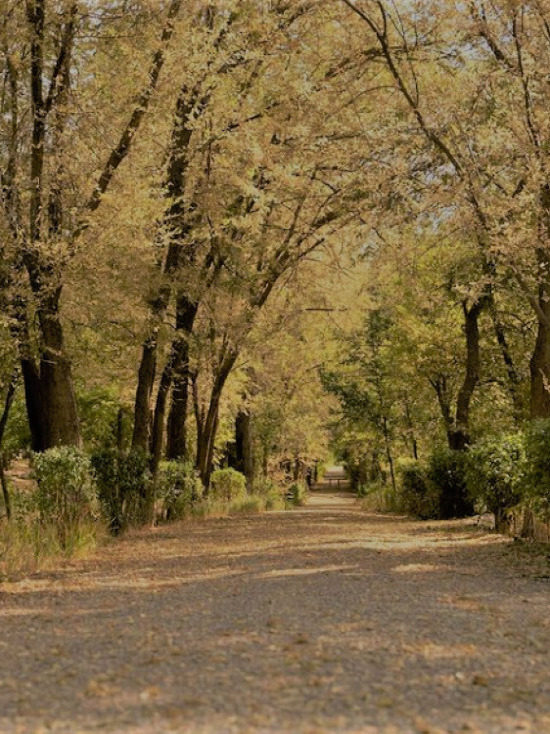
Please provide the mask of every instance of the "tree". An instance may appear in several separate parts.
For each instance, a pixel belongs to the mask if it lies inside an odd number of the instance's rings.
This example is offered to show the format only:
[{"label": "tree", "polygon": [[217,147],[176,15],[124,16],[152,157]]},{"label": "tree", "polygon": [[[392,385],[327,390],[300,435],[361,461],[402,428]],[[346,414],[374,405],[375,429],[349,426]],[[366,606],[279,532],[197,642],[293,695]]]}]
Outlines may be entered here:
[{"label": "tree", "polygon": [[[7,121],[3,159],[1,163],[2,209],[6,228],[10,233],[10,261],[12,273],[18,276],[8,305],[13,334],[19,349],[30,426],[35,450],[43,450],[58,444],[77,444],[81,442],[70,358],[67,354],[60,312],[65,262],[101,204],[117,170],[128,154],[149,106],[165,60],[165,51],[173,33],[182,0],[172,0],[167,9],[159,39],[156,43],[137,100],[132,101],[124,127],[106,158],[90,195],[85,183],[72,178],[67,167],[74,129],[78,126],[78,107],[89,81],[93,90],[93,67],[86,73],[87,62],[95,55],[86,40],[86,28],[93,25],[96,36],[104,29],[103,6],[91,15],[76,2],[53,3],[46,0],[29,0],[24,4],[15,5],[6,13],[2,29],[3,65],[9,93],[4,99],[4,114]],[[21,272],[26,272],[28,283],[22,284]]]}]

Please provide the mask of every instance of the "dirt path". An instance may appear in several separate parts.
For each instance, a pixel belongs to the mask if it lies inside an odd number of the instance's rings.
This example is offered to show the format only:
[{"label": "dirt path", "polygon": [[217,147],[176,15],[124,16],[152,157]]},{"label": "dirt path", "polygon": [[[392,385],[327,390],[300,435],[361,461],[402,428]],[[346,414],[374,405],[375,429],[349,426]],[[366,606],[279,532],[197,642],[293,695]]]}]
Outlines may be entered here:
[{"label": "dirt path", "polygon": [[2,734],[103,732],[114,733],[306,733],[443,732],[550,732],[549,615],[550,583],[540,568],[528,571],[510,543],[463,523],[422,523],[368,516],[358,511],[352,497],[322,493],[301,511],[188,523],[128,538],[101,551],[96,558],[25,582],[0,585],[0,730]]}]

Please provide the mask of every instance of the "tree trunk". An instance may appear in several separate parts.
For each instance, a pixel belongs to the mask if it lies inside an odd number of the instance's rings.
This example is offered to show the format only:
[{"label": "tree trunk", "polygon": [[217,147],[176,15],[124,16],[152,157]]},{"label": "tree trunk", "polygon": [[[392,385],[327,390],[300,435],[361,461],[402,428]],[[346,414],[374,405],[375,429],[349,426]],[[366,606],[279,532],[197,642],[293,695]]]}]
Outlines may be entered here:
[{"label": "tree trunk", "polygon": [[468,309],[466,303],[463,304],[465,338],[466,336],[466,369],[463,383],[458,393],[454,435],[452,448],[456,450],[464,450],[470,442],[469,431],[471,401],[479,381],[480,373],[479,318],[483,308],[486,304],[485,299],[481,299]]},{"label": "tree trunk", "polygon": [[59,445],[81,445],[80,429],[70,361],[65,354],[62,328],[56,307],[39,313],[42,341],[39,366],[27,355],[21,356],[21,366],[25,392],[27,413],[31,435],[32,447],[34,451],[44,451]]},{"label": "tree trunk", "polygon": [[383,418],[383,431],[386,455],[388,463],[392,488],[395,492],[397,488],[394,466],[393,453],[392,455],[391,439],[388,426],[388,422],[385,415]]},{"label": "tree trunk", "polygon": [[148,451],[150,438],[151,402],[156,373],[157,349],[157,338],[153,335],[143,343],[134,406],[134,425],[132,441],[132,448],[137,450]]},{"label": "tree trunk", "polygon": [[176,316],[177,342],[173,345],[177,352],[174,371],[172,397],[167,428],[167,446],[166,453],[168,459],[179,459],[186,456],[187,452],[186,441],[186,422],[188,409],[190,366],[189,361],[190,355],[189,346],[199,306],[198,302],[190,300],[186,294],[180,294],[178,298]]},{"label": "tree trunk", "polygon": [[[43,258],[41,251],[44,211],[44,170],[47,135],[46,120],[48,113],[47,103],[44,97],[44,50],[45,0],[35,0],[27,5],[27,18],[30,30],[30,61],[31,65],[30,94],[32,105],[32,141],[30,161],[29,232],[29,243],[22,253],[23,261],[28,273],[30,286],[36,303],[40,341],[40,367],[22,363],[26,394],[30,399],[28,410],[33,445],[40,451],[59,445],[81,445],[81,440],[70,360],[65,355],[63,332],[59,317],[59,306],[61,288],[55,266]],[[73,28],[69,25],[65,43],[70,46]]]},{"label": "tree trunk", "polygon": [[542,312],[538,320],[538,327],[535,347],[530,362],[531,387],[530,394],[530,412],[531,418],[550,418],[550,303],[547,297],[547,288],[540,286],[539,291],[539,307]]},{"label": "tree trunk", "polygon": [[9,522],[12,516],[11,505],[11,501],[7,479],[5,474],[6,466],[5,456],[0,453],[0,482],[2,489],[3,499],[6,513],[6,517]]},{"label": "tree trunk", "polygon": [[43,417],[43,403],[40,385],[40,377],[38,369],[34,361],[26,357],[22,357],[20,361],[22,373],[25,396],[25,402],[28,420],[31,436],[31,447],[34,452],[40,452],[46,450],[46,442]]},{"label": "tree trunk", "polygon": [[60,445],[81,446],[81,439],[76,400],[73,382],[71,364],[64,350],[64,339],[57,306],[58,295],[57,293],[52,304],[39,312],[42,340],[40,367],[40,390],[43,409],[42,416],[44,423],[44,450]]},{"label": "tree trunk", "polygon": [[206,490],[208,490],[213,464],[213,454],[218,422],[220,399],[228,377],[234,365],[238,355],[237,350],[231,350],[221,362],[214,380],[214,384],[212,388],[207,414],[201,429],[201,440],[198,446],[196,465],[200,477]]},{"label": "tree trunk", "polygon": [[215,386],[212,392],[209,405],[208,410],[201,433],[201,441],[198,447],[196,466],[200,477],[206,490],[208,490],[212,468],[213,451],[216,433],[218,418],[219,406],[221,395],[221,391]]},{"label": "tree trunk", "polygon": [[538,301],[533,298],[533,304],[538,320],[538,328],[535,346],[530,363],[531,386],[530,401],[530,412],[531,418],[550,418],[550,256],[547,250],[548,243],[550,239],[550,185],[546,183],[541,192],[541,208],[540,235],[543,245],[537,251],[538,276],[539,280],[538,291]]},{"label": "tree trunk", "polygon": [[247,490],[249,493],[252,491],[255,477],[255,470],[252,435],[252,422],[249,410],[242,409],[238,413],[235,420],[236,455],[235,468],[246,476]]},{"label": "tree trunk", "polygon": [[455,415],[452,416],[451,399],[447,389],[447,382],[445,376],[430,382],[436,391],[443,419],[445,424],[449,448],[456,451],[465,451],[470,443],[469,429],[471,401],[479,381],[480,371],[479,324],[480,315],[487,302],[484,297],[469,308],[465,301],[463,305],[464,321],[464,331],[466,339],[466,349],[465,372],[464,380],[458,392]]},{"label": "tree trunk", "polygon": [[523,419],[524,411],[520,391],[520,378],[517,370],[509,347],[505,329],[496,305],[493,291],[491,290],[489,297],[489,309],[497,342],[499,346],[504,364],[507,378],[508,390],[512,404],[515,423],[519,425]]},{"label": "tree trunk", "polygon": [[164,439],[166,407],[173,375],[173,355],[172,355],[165,367],[161,376],[154,409],[152,427],[150,447],[150,465],[151,473],[156,476],[160,462],[162,458]]},{"label": "tree trunk", "polygon": [[11,520],[11,502],[8,484],[5,472],[8,463],[6,454],[3,451],[3,440],[12,404],[14,399],[19,377],[18,370],[13,375],[7,390],[5,398],[3,411],[0,417],[0,480],[7,520]]},{"label": "tree trunk", "polygon": [[415,428],[412,416],[408,402],[405,399],[405,416],[407,428],[408,436],[410,440],[411,446],[412,458],[417,461],[418,459],[418,443],[415,431]]}]

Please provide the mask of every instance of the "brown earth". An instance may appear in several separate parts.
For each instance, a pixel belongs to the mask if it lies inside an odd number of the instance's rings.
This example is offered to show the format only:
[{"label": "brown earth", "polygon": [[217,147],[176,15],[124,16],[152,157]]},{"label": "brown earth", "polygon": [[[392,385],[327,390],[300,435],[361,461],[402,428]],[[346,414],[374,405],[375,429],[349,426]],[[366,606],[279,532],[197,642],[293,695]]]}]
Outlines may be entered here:
[{"label": "brown earth", "polygon": [[491,534],[470,522],[428,523],[363,514],[349,494],[317,493],[306,508],[297,511],[184,523],[130,536],[101,550],[95,557],[21,582],[0,584],[0,730],[3,734],[105,732],[109,733],[276,734],[452,732],[550,732],[550,676],[547,671],[550,633],[548,562],[545,557],[530,558],[513,541]]}]

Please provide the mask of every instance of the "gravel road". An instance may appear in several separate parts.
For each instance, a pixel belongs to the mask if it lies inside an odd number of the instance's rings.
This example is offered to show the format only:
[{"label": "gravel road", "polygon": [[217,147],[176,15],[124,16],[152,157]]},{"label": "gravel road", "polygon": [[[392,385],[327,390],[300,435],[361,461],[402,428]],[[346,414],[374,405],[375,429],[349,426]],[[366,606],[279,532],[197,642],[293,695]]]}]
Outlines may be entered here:
[{"label": "gravel road", "polygon": [[550,584],[546,559],[526,557],[526,549],[466,522],[428,523],[363,514],[350,496],[321,493],[305,509],[264,515],[189,522],[129,536],[99,551],[95,557],[20,582],[0,584],[0,732],[7,734],[76,734],[80,732],[226,734],[345,734],[465,732],[501,733],[516,732],[550,733],[549,616]]}]

